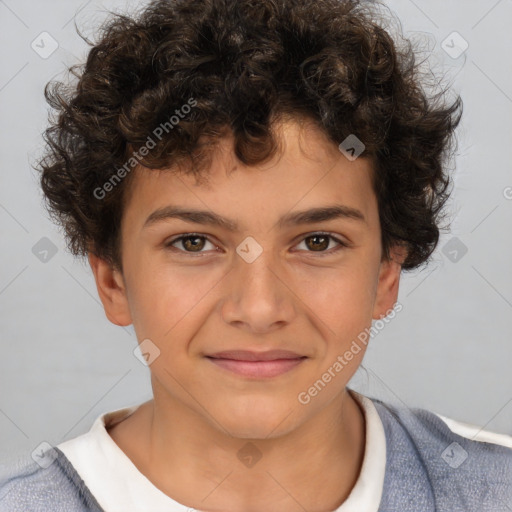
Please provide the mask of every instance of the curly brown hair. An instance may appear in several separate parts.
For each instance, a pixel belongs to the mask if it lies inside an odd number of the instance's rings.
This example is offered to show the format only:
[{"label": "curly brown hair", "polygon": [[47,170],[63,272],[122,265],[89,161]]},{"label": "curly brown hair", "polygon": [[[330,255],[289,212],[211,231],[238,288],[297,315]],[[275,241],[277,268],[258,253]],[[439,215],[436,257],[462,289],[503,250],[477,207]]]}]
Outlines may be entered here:
[{"label": "curly brown hair", "polygon": [[349,0],[155,0],[134,16],[113,14],[100,29],[98,44],[93,44],[84,65],[70,68],[77,82],[49,82],[44,93],[55,114],[45,134],[47,148],[37,167],[50,216],[64,228],[69,251],[76,256],[92,252],[121,270],[120,225],[133,174],[126,164],[162,169],[188,162],[187,171],[199,178],[207,171],[211,149],[223,134],[232,133],[236,157],[245,164],[254,165],[272,157],[278,148],[272,127],[282,116],[307,116],[337,145],[352,133],[366,145],[363,156],[373,160],[373,184],[377,199],[382,233],[383,257],[388,258],[393,244],[405,246],[408,254],[401,268],[408,270],[426,263],[437,245],[444,205],[450,194],[446,162],[454,146],[454,131],[463,112],[459,95],[450,103],[446,101],[447,88],[428,96],[412,43],[407,38],[402,49],[385,29],[375,2]]}]

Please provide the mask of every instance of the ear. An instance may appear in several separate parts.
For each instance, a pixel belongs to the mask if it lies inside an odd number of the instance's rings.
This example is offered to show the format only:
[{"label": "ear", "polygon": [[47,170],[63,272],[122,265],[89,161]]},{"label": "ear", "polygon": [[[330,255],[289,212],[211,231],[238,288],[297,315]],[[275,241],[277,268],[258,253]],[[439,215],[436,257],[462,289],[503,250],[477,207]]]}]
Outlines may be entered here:
[{"label": "ear", "polygon": [[127,298],[125,283],[121,272],[113,268],[104,260],[89,252],[88,257],[94,275],[99,296],[103,304],[106,316],[114,325],[125,326],[130,325],[132,321]]},{"label": "ear", "polygon": [[381,262],[377,286],[377,289],[372,318],[377,320],[385,317],[395,304],[397,300],[402,264],[407,255],[406,248],[396,245],[390,249],[390,259],[383,259]]}]

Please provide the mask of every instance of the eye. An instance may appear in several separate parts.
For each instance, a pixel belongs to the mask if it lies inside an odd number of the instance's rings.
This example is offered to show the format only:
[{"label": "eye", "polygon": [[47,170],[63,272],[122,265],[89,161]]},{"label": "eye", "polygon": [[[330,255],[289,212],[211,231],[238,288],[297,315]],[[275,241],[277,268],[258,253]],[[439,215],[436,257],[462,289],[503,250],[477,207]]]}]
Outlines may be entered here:
[{"label": "eye", "polygon": [[[171,250],[175,250],[187,253],[196,253],[200,254],[204,251],[201,250],[205,247],[205,243],[209,243],[213,245],[205,236],[193,233],[189,233],[178,237],[165,244],[165,248],[170,248]],[[179,242],[183,249],[179,249],[173,246]]]},{"label": "eye", "polygon": [[[305,244],[308,252],[319,253],[319,256],[329,255],[349,246],[349,244],[327,233],[318,232],[310,234],[303,238],[301,242]],[[175,238],[165,244],[165,248],[184,253],[202,255],[205,251],[202,251],[208,243],[215,247],[213,243],[206,236],[194,233],[189,233]],[[327,249],[332,241],[336,242],[338,246],[332,249],[328,250]],[[174,246],[180,244],[181,248]]]},{"label": "eye", "polygon": [[[319,233],[313,233],[308,235],[303,239],[301,243],[304,243],[308,249],[311,248],[314,250],[309,250],[306,252],[320,253],[319,256],[330,255],[342,249],[342,248],[349,247],[349,244],[327,233],[317,232]],[[333,249],[326,250],[330,244],[330,240],[335,242],[339,245]]]}]

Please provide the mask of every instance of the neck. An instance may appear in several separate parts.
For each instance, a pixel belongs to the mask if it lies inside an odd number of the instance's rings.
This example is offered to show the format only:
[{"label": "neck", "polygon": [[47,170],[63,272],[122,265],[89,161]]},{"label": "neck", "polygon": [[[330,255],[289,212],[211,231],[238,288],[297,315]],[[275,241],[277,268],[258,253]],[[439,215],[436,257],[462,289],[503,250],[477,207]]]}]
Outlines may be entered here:
[{"label": "neck", "polygon": [[334,510],[345,501],[358,478],[364,454],[365,436],[364,416],[358,404],[346,389],[340,398],[334,400],[314,417],[287,434],[275,438],[257,439],[241,439],[230,436],[209,423],[181,403],[175,402],[165,394],[154,388],[155,398],[139,407],[135,413],[109,433],[143,474],[158,488],[176,501],[199,510],[231,512],[268,510],[291,511],[299,510],[318,511]]}]

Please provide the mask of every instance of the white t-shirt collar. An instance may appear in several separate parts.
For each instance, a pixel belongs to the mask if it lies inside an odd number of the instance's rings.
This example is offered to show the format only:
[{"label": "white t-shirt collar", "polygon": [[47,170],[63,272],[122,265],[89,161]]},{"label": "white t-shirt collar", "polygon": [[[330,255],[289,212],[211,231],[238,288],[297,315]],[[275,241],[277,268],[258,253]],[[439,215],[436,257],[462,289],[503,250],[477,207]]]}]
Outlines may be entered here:
[{"label": "white t-shirt collar", "polygon": [[[141,473],[128,457],[118,446],[107,432],[106,425],[110,426],[123,420],[135,411],[142,404],[137,404],[100,415],[94,422],[89,432],[62,443],[57,446],[66,456],[105,512],[148,512],[190,512],[190,508],[176,501],[161,491],[145,476]],[[386,463],[386,440],[383,426],[377,411],[371,399],[352,390],[352,394],[361,406],[365,417],[366,431],[366,440],[362,468],[358,479],[347,500],[333,512],[377,512],[382,495]]]}]

